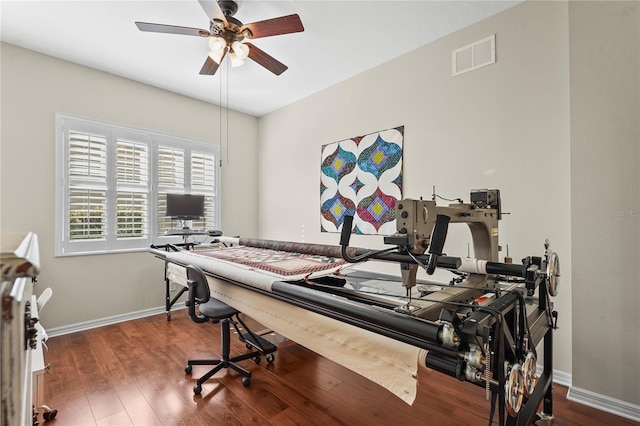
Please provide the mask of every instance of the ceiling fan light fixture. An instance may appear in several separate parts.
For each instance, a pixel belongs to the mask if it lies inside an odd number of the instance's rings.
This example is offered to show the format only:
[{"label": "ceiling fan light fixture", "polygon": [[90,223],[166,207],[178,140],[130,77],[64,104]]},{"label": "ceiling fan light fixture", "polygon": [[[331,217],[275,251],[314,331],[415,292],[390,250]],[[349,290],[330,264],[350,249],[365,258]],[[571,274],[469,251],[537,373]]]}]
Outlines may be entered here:
[{"label": "ceiling fan light fixture", "polygon": [[225,39],[221,37],[217,36],[211,36],[208,43],[211,51],[223,51],[227,44]]},{"label": "ceiling fan light fixture", "polygon": [[249,46],[238,41],[234,41],[231,46],[233,51],[234,52],[236,57],[237,57],[241,60],[243,60],[248,57],[249,51]]},{"label": "ceiling fan light fixture", "polygon": [[242,58],[233,51],[230,54],[231,66],[234,68],[240,66],[244,64],[244,59]]},{"label": "ceiling fan light fixture", "polygon": [[208,56],[218,64],[220,64],[223,56],[227,47],[227,44],[225,39],[221,37],[216,36],[212,36],[209,40],[209,45],[210,51]]}]

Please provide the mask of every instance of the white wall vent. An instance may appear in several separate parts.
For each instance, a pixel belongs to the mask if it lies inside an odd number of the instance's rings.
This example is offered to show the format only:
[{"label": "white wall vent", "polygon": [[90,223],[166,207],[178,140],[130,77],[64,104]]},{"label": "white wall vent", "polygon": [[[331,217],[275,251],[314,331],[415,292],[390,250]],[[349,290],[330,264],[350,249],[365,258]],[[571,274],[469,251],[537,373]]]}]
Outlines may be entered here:
[{"label": "white wall vent", "polygon": [[453,51],[452,54],[452,75],[455,76],[483,67],[492,64],[496,62],[495,41],[495,34]]}]

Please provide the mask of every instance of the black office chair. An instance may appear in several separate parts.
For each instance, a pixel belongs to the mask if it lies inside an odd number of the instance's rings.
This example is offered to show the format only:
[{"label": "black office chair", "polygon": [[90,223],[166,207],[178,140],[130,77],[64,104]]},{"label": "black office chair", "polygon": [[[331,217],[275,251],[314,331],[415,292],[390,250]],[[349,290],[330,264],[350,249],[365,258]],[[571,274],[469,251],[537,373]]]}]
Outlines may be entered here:
[{"label": "black office chair", "polygon": [[[270,364],[274,359],[275,345],[251,331],[241,319],[237,310],[217,299],[211,297],[209,287],[205,275],[201,269],[192,265],[186,267],[189,289],[188,310],[189,316],[194,322],[201,323],[211,321],[215,323],[221,322],[221,343],[222,359],[189,359],[184,372],[191,374],[193,365],[212,365],[216,366],[199,379],[193,389],[196,395],[201,394],[202,384],[223,368],[231,368],[243,375],[242,382],[245,387],[250,385],[251,379],[251,372],[235,364],[240,361],[253,358],[254,362],[259,363],[261,355],[266,355],[266,359]],[[240,340],[246,344],[247,349],[255,349],[254,351],[230,358],[230,328],[232,324],[239,336]],[[237,325],[238,321],[244,328],[245,333],[241,333]],[[196,305],[199,309],[199,316],[196,312]],[[232,319],[235,315],[237,322]]]}]

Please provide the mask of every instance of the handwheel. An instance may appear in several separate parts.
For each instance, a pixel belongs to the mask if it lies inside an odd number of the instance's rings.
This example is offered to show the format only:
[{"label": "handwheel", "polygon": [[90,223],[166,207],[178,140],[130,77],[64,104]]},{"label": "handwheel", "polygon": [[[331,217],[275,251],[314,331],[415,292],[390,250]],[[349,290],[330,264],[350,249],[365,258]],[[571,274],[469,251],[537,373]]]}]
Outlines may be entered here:
[{"label": "handwheel", "polygon": [[194,394],[199,395],[201,394],[202,388],[200,385],[195,385],[193,388]]},{"label": "handwheel", "polygon": [[251,382],[251,379],[248,377],[243,377],[242,382],[243,386],[246,387],[250,386]]},{"label": "handwheel", "polygon": [[537,381],[536,373],[537,369],[536,357],[534,353],[530,351],[527,354],[523,366],[523,376],[524,380],[523,384],[524,394],[526,397],[530,397],[534,392]]},{"label": "handwheel", "polygon": [[549,255],[546,273],[547,277],[547,285],[550,296],[555,296],[558,294],[560,282],[560,265],[558,256],[554,251]]},{"label": "handwheel", "polygon": [[185,373],[190,374],[191,374],[192,370],[192,366],[191,365],[187,365],[185,368]]},{"label": "handwheel", "polygon": [[266,361],[269,363],[273,363],[275,358],[276,357],[272,354],[267,354],[266,357]]},{"label": "handwheel", "polygon": [[505,385],[505,396],[506,408],[509,414],[516,417],[522,406],[524,390],[524,377],[521,365],[516,363],[511,366]]}]

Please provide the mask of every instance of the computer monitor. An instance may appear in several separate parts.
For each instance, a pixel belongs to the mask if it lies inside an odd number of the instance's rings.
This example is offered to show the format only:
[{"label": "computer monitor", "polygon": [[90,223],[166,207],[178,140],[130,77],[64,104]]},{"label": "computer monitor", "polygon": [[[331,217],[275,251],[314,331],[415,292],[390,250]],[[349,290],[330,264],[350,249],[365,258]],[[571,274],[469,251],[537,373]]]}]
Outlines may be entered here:
[{"label": "computer monitor", "polygon": [[167,194],[166,199],[166,216],[179,220],[193,220],[203,218],[205,213],[204,200],[204,195],[176,194]]}]

